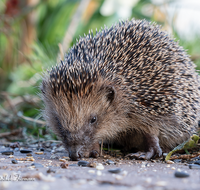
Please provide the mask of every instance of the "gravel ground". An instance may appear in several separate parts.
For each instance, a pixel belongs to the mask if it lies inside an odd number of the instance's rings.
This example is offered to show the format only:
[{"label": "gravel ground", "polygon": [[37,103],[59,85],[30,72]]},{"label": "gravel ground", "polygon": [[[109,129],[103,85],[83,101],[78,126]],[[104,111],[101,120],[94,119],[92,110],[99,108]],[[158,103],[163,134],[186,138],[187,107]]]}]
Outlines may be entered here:
[{"label": "gravel ground", "polygon": [[[26,190],[39,189],[44,190],[59,189],[90,189],[101,190],[106,189],[111,190],[116,189],[146,190],[144,189],[167,190],[200,190],[200,169],[189,169],[188,164],[186,163],[179,163],[167,164],[159,160],[148,161],[114,158],[107,156],[101,158],[93,159],[94,158],[85,159],[91,167],[86,167],[78,166],[78,162],[67,160],[69,159],[67,153],[62,149],[57,152],[50,149],[44,149],[44,151],[39,151],[35,148],[25,147],[27,149],[33,151],[28,154],[20,152],[19,148],[17,148],[13,151],[13,155],[0,155],[0,190],[4,189],[11,190],[19,189]],[[8,147],[2,146],[0,148],[0,152],[8,150],[13,150]],[[186,177],[175,177],[175,172],[180,172],[177,174],[188,176]],[[118,173],[112,173],[108,171],[113,168],[112,172],[120,172]],[[25,159],[28,161],[20,161],[20,159]]]}]

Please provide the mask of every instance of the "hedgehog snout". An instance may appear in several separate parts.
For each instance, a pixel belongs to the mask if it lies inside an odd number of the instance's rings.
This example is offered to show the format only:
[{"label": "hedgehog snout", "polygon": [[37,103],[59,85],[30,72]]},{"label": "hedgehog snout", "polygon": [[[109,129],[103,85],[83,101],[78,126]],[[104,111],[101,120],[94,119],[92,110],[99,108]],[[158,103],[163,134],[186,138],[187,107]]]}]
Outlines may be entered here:
[{"label": "hedgehog snout", "polygon": [[72,161],[78,161],[80,159],[78,158],[82,158],[78,156],[80,155],[75,151],[71,152],[73,151],[69,151],[69,156]]},{"label": "hedgehog snout", "polygon": [[78,151],[76,147],[72,147],[74,148],[68,148],[69,156],[72,161],[78,161],[79,159],[83,157],[81,152],[79,150]]}]

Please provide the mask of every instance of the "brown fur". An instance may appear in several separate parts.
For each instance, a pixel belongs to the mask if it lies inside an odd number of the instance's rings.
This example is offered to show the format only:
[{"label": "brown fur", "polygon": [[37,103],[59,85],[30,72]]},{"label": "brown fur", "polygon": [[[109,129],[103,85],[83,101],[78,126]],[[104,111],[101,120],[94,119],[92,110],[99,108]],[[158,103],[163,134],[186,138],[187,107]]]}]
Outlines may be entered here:
[{"label": "brown fur", "polygon": [[[131,20],[100,32],[94,37],[88,36],[79,40],[76,47],[72,48],[66,57],[65,63],[61,62],[59,66],[53,67],[49,75],[45,75],[41,88],[42,92],[42,98],[45,104],[44,116],[47,122],[61,138],[70,154],[71,158],[76,160],[78,157],[89,156],[92,150],[97,150],[99,140],[113,140],[123,145],[128,149],[135,147],[147,152],[146,156],[147,160],[156,154],[160,156],[163,150],[169,150],[188,139],[191,133],[195,132],[199,116],[200,96],[199,87],[199,78],[194,68],[194,65],[180,46],[168,37],[166,33],[162,32],[159,28],[144,21],[137,21]],[[94,117],[96,117],[96,122],[91,123]]]}]

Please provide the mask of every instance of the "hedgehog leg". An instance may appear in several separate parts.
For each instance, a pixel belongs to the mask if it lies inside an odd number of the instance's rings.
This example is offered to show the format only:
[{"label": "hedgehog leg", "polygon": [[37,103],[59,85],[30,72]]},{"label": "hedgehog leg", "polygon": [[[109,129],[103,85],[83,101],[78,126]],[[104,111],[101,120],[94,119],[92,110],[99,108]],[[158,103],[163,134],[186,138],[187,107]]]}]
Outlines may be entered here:
[{"label": "hedgehog leg", "polygon": [[145,155],[141,155],[140,158],[146,159],[150,159],[155,156],[159,156],[159,158],[162,154],[162,149],[160,147],[159,142],[159,138],[157,136],[150,134],[145,134],[146,144],[147,151]]}]

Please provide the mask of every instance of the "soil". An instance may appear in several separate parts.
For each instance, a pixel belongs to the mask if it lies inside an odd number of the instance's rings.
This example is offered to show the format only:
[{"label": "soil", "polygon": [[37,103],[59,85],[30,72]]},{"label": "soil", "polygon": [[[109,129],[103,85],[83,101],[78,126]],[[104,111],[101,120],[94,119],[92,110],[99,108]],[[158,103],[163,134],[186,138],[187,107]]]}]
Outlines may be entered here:
[{"label": "soil", "polygon": [[[66,152],[61,148],[57,153],[55,148],[53,152],[51,148],[47,148],[42,151],[37,150],[37,148],[21,147],[21,149],[27,149],[33,151],[27,155],[26,153],[21,153],[19,148],[14,149],[4,146],[0,146],[0,152],[8,150],[13,150],[14,155],[0,155],[0,190],[13,190],[18,189],[27,190],[38,189],[42,190],[67,189],[90,189],[101,190],[105,189],[112,190],[116,189],[123,190],[127,189],[136,190],[154,189],[157,190],[200,190],[200,169],[189,169],[187,162],[183,163],[177,163],[167,164],[161,159],[148,161],[140,160],[132,160],[128,158],[125,159],[121,158],[114,158],[109,156],[105,156],[94,159],[95,158],[82,159],[89,162],[91,167],[86,167],[78,166],[78,161],[70,161]],[[187,177],[175,177],[176,170],[190,175]],[[117,169],[117,173],[110,173],[108,169]],[[108,160],[112,160],[110,165],[108,164]],[[20,159],[25,159],[28,161],[20,161]]]}]

